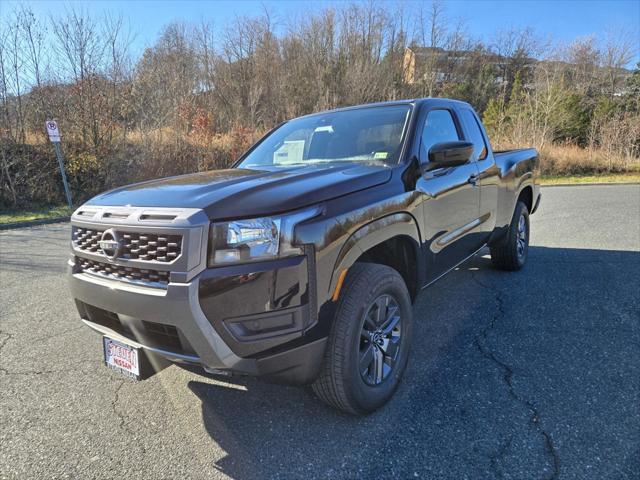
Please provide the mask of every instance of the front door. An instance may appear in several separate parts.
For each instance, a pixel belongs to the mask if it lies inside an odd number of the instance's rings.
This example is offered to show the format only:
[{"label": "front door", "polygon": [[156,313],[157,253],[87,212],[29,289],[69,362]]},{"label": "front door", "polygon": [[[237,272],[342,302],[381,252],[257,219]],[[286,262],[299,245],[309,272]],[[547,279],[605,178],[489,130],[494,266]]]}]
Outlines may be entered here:
[{"label": "front door", "polygon": [[[424,210],[425,248],[425,255],[427,259],[427,282],[432,281],[472,254],[481,246],[482,242],[475,233],[479,224],[480,198],[480,190],[477,185],[478,173],[476,162],[472,161],[466,164],[455,167],[439,168],[425,172],[417,183],[416,188],[425,194]],[[454,110],[435,109],[428,112],[422,131],[420,154],[423,160],[427,157],[430,147],[437,143],[461,140],[463,136],[461,126]]]}]

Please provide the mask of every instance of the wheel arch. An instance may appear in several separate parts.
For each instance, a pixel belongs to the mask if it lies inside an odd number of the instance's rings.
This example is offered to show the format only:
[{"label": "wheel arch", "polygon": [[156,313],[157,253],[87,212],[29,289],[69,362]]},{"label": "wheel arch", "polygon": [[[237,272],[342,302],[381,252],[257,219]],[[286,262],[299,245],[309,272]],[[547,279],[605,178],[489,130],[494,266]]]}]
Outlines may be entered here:
[{"label": "wheel arch", "polygon": [[[534,195],[533,192],[533,186],[530,184],[526,184],[521,188],[517,198],[515,202],[522,201],[527,207],[529,212],[531,213],[533,208]],[[515,211],[515,205],[514,208]]]},{"label": "wheel arch", "polygon": [[[335,296],[342,274],[357,262],[380,263],[391,267],[398,271],[405,281],[412,300],[416,297],[424,278],[424,263],[422,255],[419,227],[414,217],[406,212],[397,212],[374,220],[361,227],[350,236],[342,247],[334,266],[329,287],[329,296]],[[397,252],[401,255],[390,255]]]}]

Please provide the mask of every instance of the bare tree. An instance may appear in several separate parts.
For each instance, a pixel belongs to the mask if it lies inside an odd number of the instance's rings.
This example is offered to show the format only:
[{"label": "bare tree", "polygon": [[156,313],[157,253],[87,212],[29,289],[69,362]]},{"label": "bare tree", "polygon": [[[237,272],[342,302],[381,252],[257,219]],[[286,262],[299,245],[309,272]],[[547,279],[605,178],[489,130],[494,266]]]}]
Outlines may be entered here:
[{"label": "bare tree", "polygon": [[119,16],[105,16],[103,24],[103,32],[105,44],[106,61],[105,74],[109,83],[109,96],[107,100],[109,107],[109,121],[107,127],[107,140],[110,145],[112,143],[115,126],[120,125],[122,129],[122,140],[126,138],[128,108],[131,101],[131,88],[132,72],[129,52],[133,37],[130,29],[125,26],[123,18],[120,14]]},{"label": "bare tree", "polygon": [[72,9],[66,15],[58,20],[52,20],[54,34],[57,40],[56,47],[63,66],[62,74],[63,78],[70,77],[73,81],[74,86],[72,90],[74,99],[74,106],[79,114],[73,126],[81,131],[83,142],[90,140],[94,147],[99,145],[101,140],[101,127],[98,116],[102,111],[103,106],[99,92],[102,85],[99,76],[99,70],[104,59],[105,47],[97,22],[83,11]]},{"label": "bare tree", "polygon": [[193,32],[185,23],[172,23],[165,28],[155,46],[146,50],[137,65],[134,92],[137,113],[142,131],[156,131],[161,134],[161,128],[173,127],[181,133],[189,133],[189,119],[196,99],[200,77],[197,53],[194,45]]},{"label": "bare tree", "polygon": [[439,79],[439,70],[438,65],[442,60],[442,49],[447,30],[446,25],[447,21],[444,3],[440,0],[432,0],[425,12],[424,3],[420,5],[417,16],[419,23],[417,27],[417,31],[420,39],[420,47],[429,49],[425,52],[423,63],[422,88],[421,95],[430,97],[434,96],[437,83]]},{"label": "bare tree", "polygon": [[379,100],[379,92],[385,90],[389,79],[382,76],[379,67],[382,61],[385,42],[385,30],[387,23],[387,14],[378,4],[371,2],[360,4],[353,4],[342,10],[338,42],[339,52],[339,66],[344,83],[341,95],[341,101],[348,104],[368,102]]},{"label": "bare tree", "polygon": [[598,70],[598,66],[601,61],[601,54],[596,45],[596,40],[594,36],[588,36],[576,39],[569,47],[566,57],[566,61],[572,65],[572,74],[575,88],[579,89],[583,93],[589,92],[594,86],[596,82]]},{"label": "bare tree", "polygon": [[605,70],[607,80],[608,92],[611,97],[615,96],[618,92],[618,88],[624,81],[623,70],[629,63],[633,57],[634,52],[634,48],[637,49],[637,32],[635,36],[631,32],[623,31],[619,31],[615,32],[611,30],[607,32],[601,55],[602,66]]},{"label": "bare tree", "polygon": [[531,28],[518,29],[512,28],[499,31],[495,37],[492,45],[492,49],[498,57],[496,61],[499,74],[497,79],[502,87],[502,95],[504,102],[508,101],[508,95],[511,90],[517,74],[519,73],[523,83],[528,83],[533,72],[532,67],[535,62],[535,57],[542,52],[540,41],[536,37]]},{"label": "bare tree", "polygon": [[23,103],[24,61],[24,39],[21,33],[19,14],[17,12],[7,21],[5,38],[7,41],[5,50],[7,61],[7,77],[9,88],[7,89],[14,101],[14,120],[15,124],[13,128],[16,140],[24,143],[26,140],[25,119]]},{"label": "bare tree", "polygon": [[11,125],[9,109],[9,87],[9,54],[8,47],[10,36],[10,30],[5,22],[0,23],[0,99],[2,103],[2,123],[0,129],[0,138],[4,138],[11,137]]},{"label": "bare tree", "polygon": [[11,37],[11,31],[7,24],[0,24],[0,99],[2,103],[2,122],[0,125],[0,141],[1,145],[0,152],[0,189],[3,198],[7,196],[3,191],[8,191],[8,195],[15,206],[17,200],[17,196],[12,171],[12,164],[14,160],[10,157],[8,150],[8,141],[12,136],[12,131],[9,108],[9,79],[8,74],[9,62],[7,45]]}]

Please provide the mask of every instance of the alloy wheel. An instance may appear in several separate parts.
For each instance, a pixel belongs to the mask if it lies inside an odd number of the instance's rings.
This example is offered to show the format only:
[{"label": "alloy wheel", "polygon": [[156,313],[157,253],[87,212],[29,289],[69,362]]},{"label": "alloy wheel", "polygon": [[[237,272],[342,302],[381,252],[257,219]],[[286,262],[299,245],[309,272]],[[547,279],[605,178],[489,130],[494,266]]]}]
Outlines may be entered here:
[{"label": "alloy wheel", "polygon": [[366,311],[360,337],[359,352],[359,371],[364,382],[369,385],[378,385],[387,379],[391,374],[398,360],[402,335],[402,324],[400,307],[397,301],[390,295],[384,294],[375,299]]},{"label": "alloy wheel", "polygon": [[521,215],[519,219],[516,238],[517,242],[517,252],[518,258],[522,259],[525,255],[527,243],[527,222],[525,216]]}]

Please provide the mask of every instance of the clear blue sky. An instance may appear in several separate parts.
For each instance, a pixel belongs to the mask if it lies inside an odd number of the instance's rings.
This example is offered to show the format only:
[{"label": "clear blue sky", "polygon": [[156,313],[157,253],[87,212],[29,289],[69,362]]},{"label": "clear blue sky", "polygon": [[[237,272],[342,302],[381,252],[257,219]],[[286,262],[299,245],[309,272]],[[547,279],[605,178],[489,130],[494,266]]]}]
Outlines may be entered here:
[{"label": "clear blue sky", "polygon": [[[453,0],[444,2],[448,16],[465,18],[470,33],[475,37],[486,39],[502,26],[532,26],[540,36],[568,42],[580,36],[592,35],[601,36],[609,29],[625,29],[631,33],[639,45],[634,62],[638,60],[640,45],[640,0],[523,0],[517,1],[495,0]],[[263,1],[182,1],[142,0],[122,1],[116,0],[72,1],[42,0],[0,1],[0,15],[4,15],[13,6],[21,3],[30,5],[35,13],[43,15],[56,15],[72,7],[80,7],[92,14],[100,14],[106,11],[120,13],[130,20],[132,29],[136,34],[135,47],[141,49],[153,43],[163,25],[175,20],[198,22],[204,18],[213,20],[217,26],[222,26],[229,20],[239,15],[249,15],[261,12],[265,7],[273,14],[275,19],[283,23],[293,16],[331,5],[340,5],[338,1],[313,0]],[[410,0],[398,0],[407,5],[414,3]]]}]

